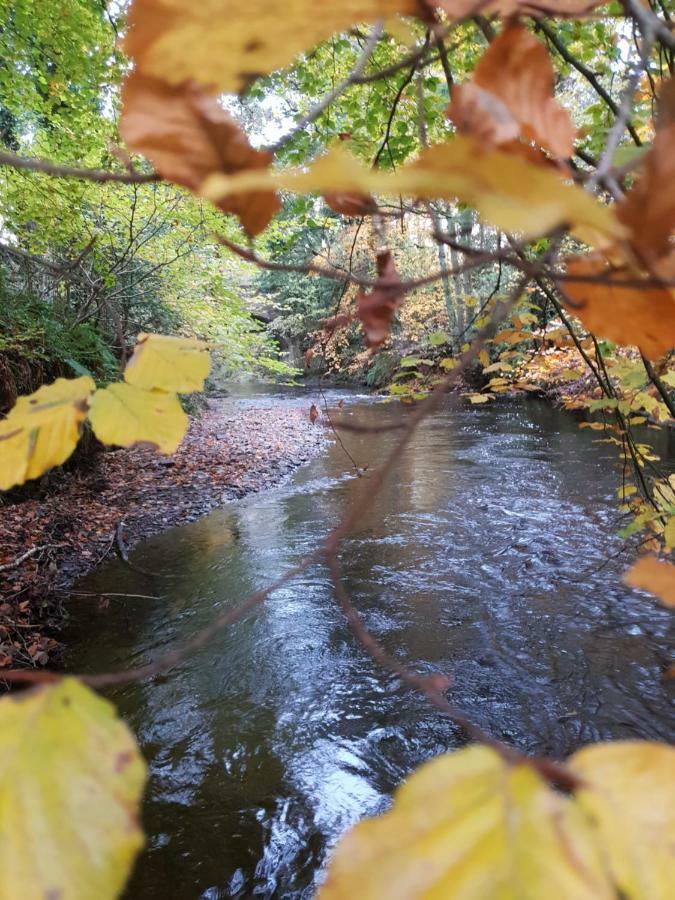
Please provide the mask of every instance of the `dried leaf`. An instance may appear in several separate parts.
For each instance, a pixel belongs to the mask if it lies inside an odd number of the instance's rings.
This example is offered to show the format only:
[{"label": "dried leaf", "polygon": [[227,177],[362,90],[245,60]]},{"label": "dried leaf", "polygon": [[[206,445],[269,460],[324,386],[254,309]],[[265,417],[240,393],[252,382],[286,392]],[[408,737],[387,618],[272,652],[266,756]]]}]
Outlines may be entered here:
[{"label": "dried leaf", "polygon": [[[665,288],[635,284],[636,274],[628,269],[611,269],[601,254],[591,254],[582,257],[574,257],[567,262],[567,275],[587,277],[603,276],[604,280],[599,282],[566,280],[562,285],[569,310],[581,320],[588,330],[599,337],[608,338],[620,344],[638,346],[646,356],[656,360],[675,345],[675,293]],[[621,286],[620,281],[633,281],[632,286]]]},{"label": "dried leaf", "polygon": [[651,150],[643,156],[640,176],[634,186],[617,205],[617,215],[630,231],[630,241],[641,264],[649,271],[665,280],[672,278],[675,273],[672,239],[675,229],[675,124],[657,132]]},{"label": "dried leaf", "polygon": [[583,779],[583,785],[572,797],[555,792],[528,764],[508,765],[489,747],[472,747],[439,757],[421,766],[397,792],[392,810],[381,817],[361,822],[339,843],[329,866],[327,879],[319,893],[319,900],[423,900],[433,897],[461,900],[515,897],[552,900],[609,900],[619,895],[635,900],[668,900],[675,875],[671,848],[675,837],[675,751],[665,745],[643,742],[618,742],[588,746],[569,760],[570,771]]},{"label": "dried leaf", "polygon": [[350,193],[339,193],[335,194],[328,194],[323,197],[329,207],[340,214],[348,216],[357,217],[368,215],[378,211],[377,205],[372,197],[366,194]]},{"label": "dried leaf", "polygon": [[386,249],[377,254],[378,279],[376,285],[370,293],[359,291],[356,298],[357,308],[357,315],[363,326],[367,341],[368,347],[380,347],[389,336],[394,315],[400,305],[405,292],[401,289],[399,276],[390,250]]},{"label": "dried leaf", "polygon": [[661,560],[654,556],[640,558],[625,575],[624,580],[629,586],[650,592],[659,598],[664,605],[675,608],[675,565]]},{"label": "dried leaf", "polygon": [[[163,178],[195,191],[208,175],[215,172],[230,174],[251,169],[266,169],[272,160],[272,154],[254,149],[238,124],[219,104],[216,98],[207,95],[192,84],[172,86],[163,81],[134,71],[126,78],[122,93],[123,108],[120,124],[120,133],[129,147],[151,160]],[[274,192],[262,191],[222,200],[218,205],[223,212],[236,214],[249,235],[256,235],[265,228],[281,205]]]},{"label": "dried leaf", "polygon": [[58,683],[0,700],[0,896],[4,898],[115,898],[121,892],[135,856],[144,841],[138,822],[140,798],[146,778],[146,769],[133,737],[110,704],[70,677]]},{"label": "dried leaf", "polygon": [[151,389],[156,388],[165,391],[180,393],[189,393],[202,390],[210,370],[211,362],[207,344],[201,341],[187,338],[141,333],[138,337],[134,352],[125,369],[124,377],[126,382],[144,388]]},{"label": "dried leaf", "polygon": [[94,381],[86,376],[75,379],[57,379],[52,385],[45,385],[31,395],[21,396],[4,421],[0,422],[0,490],[6,490],[27,480],[39,477],[49,469],[63,463],[73,452],[79,439],[81,426],[86,416],[88,400],[95,389]]},{"label": "dried leaf", "polygon": [[546,47],[520,24],[514,24],[506,27],[497,39],[492,42],[474,70],[471,81],[453,87],[448,114],[459,131],[469,134],[492,146],[509,145],[519,137],[535,142],[548,150],[558,159],[568,159],[573,153],[575,131],[568,113],[554,98],[554,73]]},{"label": "dried leaf", "polygon": [[312,404],[310,408],[309,415],[310,422],[313,424],[316,422],[320,415],[319,411],[315,404]]},{"label": "dried leaf", "polygon": [[154,445],[162,453],[168,455],[176,451],[187,429],[188,419],[176,395],[159,390],[147,390],[128,383],[116,383],[96,392],[91,402],[89,416],[95,435],[105,444],[127,446],[142,443]]},{"label": "dried leaf", "polygon": [[369,169],[362,165],[340,145],[305,169],[293,169],[277,172],[247,172],[232,176],[212,176],[201,187],[204,197],[216,201],[229,194],[249,191],[254,188],[283,189],[298,193],[358,193],[391,196],[403,195],[429,199],[458,199],[476,208],[486,221],[508,232],[518,232],[528,239],[540,236],[559,226],[568,225],[585,241],[602,246],[625,235],[625,230],[609,208],[603,206],[580,188],[565,181],[558,173],[498,151],[487,150],[471,138],[458,135],[448,141],[426,149],[416,161],[391,172]]}]

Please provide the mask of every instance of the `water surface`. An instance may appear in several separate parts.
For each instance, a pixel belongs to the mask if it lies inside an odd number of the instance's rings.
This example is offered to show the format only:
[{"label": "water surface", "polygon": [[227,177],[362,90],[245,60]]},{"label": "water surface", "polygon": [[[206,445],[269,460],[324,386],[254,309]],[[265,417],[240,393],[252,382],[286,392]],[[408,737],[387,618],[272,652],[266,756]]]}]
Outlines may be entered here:
[{"label": "water surface", "polygon": [[[442,671],[455,679],[449,696],[483,727],[528,752],[564,756],[584,744],[606,738],[671,738],[674,722],[662,673],[667,665],[669,615],[643,594],[628,590],[620,581],[629,558],[619,555],[616,452],[566,414],[535,401],[467,409],[461,400],[449,399],[444,409],[422,425],[387,486],[342,550],[346,585],[369,626],[390,651],[425,672]],[[369,659],[350,634],[334,602],[325,570],[317,565],[277,592],[261,609],[219,635],[171,674],[110,692],[138,737],[152,770],[144,816],[149,842],[129,889],[129,897],[150,900],[239,897],[310,898],[330,846],[356,819],[386,809],[393,789],[420,761],[465,742],[456,728]],[[147,662],[207,624],[214,615],[270,581],[307,554],[338,520],[358,484],[352,466],[339,444],[333,444],[285,485],[218,510],[204,519],[149,540],[132,557],[136,564],[169,577],[151,579],[114,562],[88,577],[84,589],[159,595],[162,599],[112,600],[103,612],[91,601],[77,605],[69,666],[79,671],[102,671]],[[375,467],[396,437],[390,433],[343,438],[359,464]],[[352,399],[340,414],[369,425],[406,414],[400,407]],[[314,395],[287,399],[257,397],[257,404],[318,402]]]}]

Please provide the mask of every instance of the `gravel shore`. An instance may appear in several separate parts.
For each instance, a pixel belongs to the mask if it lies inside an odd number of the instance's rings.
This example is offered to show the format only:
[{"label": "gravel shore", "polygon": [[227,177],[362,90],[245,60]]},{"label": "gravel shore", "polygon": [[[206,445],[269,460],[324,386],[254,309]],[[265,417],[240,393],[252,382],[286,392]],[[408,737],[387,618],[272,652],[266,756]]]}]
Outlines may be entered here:
[{"label": "gravel shore", "polygon": [[189,432],[175,455],[165,458],[146,448],[121,449],[101,452],[86,467],[52,476],[45,495],[35,499],[7,500],[0,510],[0,672],[5,667],[47,665],[59,651],[58,631],[67,612],[68,587],[111,554],[123,554],[141,540],[171,527],[192,521],[224,503],[281,482],[290,472],[316,454],[327,440],[323,428],[310,422],[307,408],[276,403],[272,397],[268,402],[251,404],[231,399],[209,401],[205,411],[191,422]]}]

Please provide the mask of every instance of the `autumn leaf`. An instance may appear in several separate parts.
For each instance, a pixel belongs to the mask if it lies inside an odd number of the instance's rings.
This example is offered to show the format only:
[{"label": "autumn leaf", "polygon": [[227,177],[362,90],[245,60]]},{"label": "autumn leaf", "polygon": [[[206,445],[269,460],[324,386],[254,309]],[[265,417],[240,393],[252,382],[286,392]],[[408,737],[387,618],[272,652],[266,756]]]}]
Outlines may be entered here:
[{"label": "autumn leaf", "polygon": [[328,206],[336,212],[343,215],[354,217],[359,217],[371,214],[377,211],[377,205],[372,197],[368,195],[355,193],[338,193],[334,194],[325,194],[324,199]]},{"label": "autumn leaf", "polygon": [[146,390],[129,383],[116,383],[95,392],[90,405],[89,418],[95,434],[105,444],[128,446],[140,443],[153,445],[163,454],[169,455],[177,449],[187,429],[188,419],[176,395],[159,390]]},{"label": "autumn leaf", "polygon": [[389,336],[393,318],[402,301],[404,294],[390,249],[384,249],[376,255],[378,278],[375,287],[369,292],[359,291],[356,298],[357,315],[363,326],[367,341],[368,347],[380,347]]},{"label": "autumn leaf", "polygon": [[314,425],[320,415],[319,411],[315,404],[312,404],[310,408],[309,415],[310,422]]},{"label": "autumn leaf", "polygon": [[124,376],[126,382],[147,389],[157,388],[166,391],[180,393],[189,393],[202,390],[211,366],[211,362],[207,343],[201,341],[187,338],[141,333],[138,337],[134,352],[125,369]]},{"label": "autumn leaf", "polygon": [[[162,177],[195,191],[208,174],[216,172],[230,174],[251,169],[266,169],[272,160],[272,154],[254,149],[238,124],[220,105],[215,97],[208,96],[192,84],[172,85],[134,70],[127,78],[122,89],[122,109],[120,132],[128,147],[151,160]],[[223,212],[237,214],[247,233],[253,236],[262,231],[280,207],[279,199],[270,191],[253,192],[221,200],[218,205]]]},{"label": "autumn leaf", "polygon": [[459,131],[473,136],[490,146],[510,145],[518,138],[536,142],[560,159],[568,159],[573,153],[575,131],[568,113],[553,97],[554,72],[545,46],[520,24],[514,24],[506,27],[497,39],[492,42],[474,70],[471,80],[453,87],[448,114]]},{"label": "autumn leaf", "polygon": [[624,580],[629,586],[652,593],[659,598],[664,605],[675,608],[675,565],[661,560],[654,556],[647,556],[638,560],[624,576]]},{"label": "autumn leaf", "polygon": [[19,397],[6,419],[0,422],[0,489],[4,490],[40,476],[53,467],[61,464],[73,453],[78,441],[82,424],[86,416],[88,401],[96,386],[91,378],[85,376],[77,379],[58,379],[52,384],[43,386],[33,394]]},{"label": "autumn leaf", "polygon": [[[580,257],[574,257],[567,261],[567,274],[572,277],[561,283],[563,295],[571,312],[578,317],[589,331],[598,336],[608,338],[620,344],[638,346],[647,357],[656,359],[675,346],[675,292],[664,287],[641,285],[635,272],[625,268],[610,268],[604,257],[598,253]],[[573,276],[588,277],[602,277],[602,281],[575,281]],[[631,282],[626,286],[621,286],[622,281]]]},{"label": "autumn leaf", "polygon": [[393,808],[383,816],[360,823],[340,842],[332,858],[318,900],[381,900],[420,900],[432,897],[467,900],[514,896],[551,900],[597,900],[621,895],[632,900],[668,900],[675,875],[671,846],[675,836],[675,751],[663,744],[619,741],[585,748],[568,760],[569,771],[580,778],[581,785],[572,797],[556,792],[526,763],[509,765],[493,750],[479,745],[438,757],[420,767],[396,793]]},{"label": "autumn leaf", "polygon": [[422,152],[417,160],[400,167],[395,172],[369,169],[361,164],[340,144],[307,167],[276,172],[247,172],[232,176],[213,175],[201,186],[201,194],[217,203],[223,196],[258,189],[282,189],[297,193],[356,193],[391,196],[404,195],[427,199],[457,199],[475,207],[486,221],[506,231],[532,238],[546,234],[556,227],[568,225],[587,242],[603,246],[624,236],[626,231],[611,211],[578,187],[565,181],[557,172],[539,167],[525,160],[494,150],[487,150],[471,138],[458,135],[444,143],[435,145]]},{"label": "autumn leaf", "polygon": [[193,4],[178,3],[173,0],[134,0],[128,16],[129,29],[123,45],[141,72],[177,85],[193,80],[214,92],[240,92],[252,79],[289,65],[299,53],[358,23],[372,22],[398,14],[429,16],[421,0],[347,0],[322,4],[319,11],[312,0],[295,0],[280,11],[278,6],[266,0],[209,0]]},{"label": "autumn leaf", "polygon": [[138,822],[140,800],[147,771],[132,734],[118,718],[112,706],[71,677],[56,684],[3,698],[0,702],[0,898],[61,898],[67,900],[89,897],[106,900],[117,897],[122,890],[134,858],[144,841]]},{"label": "autumn leaf", "polygon": [[287,66],[303,51],[356,24],[390,19],[397,14],[417,17],[432,23],[434,8],[443,9],[452,20],[475,15],[478,6],[483,14],[498,13],[506,17],[518,14],[571,16],[579,18],[591,12],[599,0],[491,0],[481,5],[474,0],[351,0],[323,3],[318,11],[314,0],[297,0],[284,6],[282,16],[277,6],[265,0],[203,0],[199,3],[186,4],[171,0],[134,0],[130,9],[124,47],[139,71],[177,85],[193,80],[213,92],[240,92],[255,78]]},{"label": "autumn leaf", "polygon": [[675,229],[675,124],[657,132],[651,149],[642,159],[641,172],[634,186],[617,205],[617,215],[630,231],[630,242],[641,265],[656,276],[668,280],[675,277],[675,254],[672,241]]}]

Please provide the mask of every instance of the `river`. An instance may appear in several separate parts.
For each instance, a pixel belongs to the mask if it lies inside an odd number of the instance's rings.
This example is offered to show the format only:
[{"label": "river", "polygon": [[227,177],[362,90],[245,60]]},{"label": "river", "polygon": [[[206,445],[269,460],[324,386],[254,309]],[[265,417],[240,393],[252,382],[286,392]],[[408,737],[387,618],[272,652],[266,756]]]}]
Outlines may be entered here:
[{"label": "river", "polygon": [[[422,425],[381,495],[344,545],[342,556],[347,587],[370,628],[393,653],[423,672],[440,671],[453,677],[450,698],[484,728],[527,751],[563,757],[587,742],[616,738],[669,738],[674,724],[663,672],[667,665],[669,613],[620,582],[630,558],[619,555],[616,449],[588,430],[579,431],[574,417],[538,401],[501,402],[470,409],[461,398],[449,398],[444,408]],[[170,674],[107,692],[138,736],[152,772],[143,816],[149,843],[137,866],[127,897],[142,900],[311,897],[330,846],[356,819],[387,809],[392,791],[421,760],[464,744],[459,730],[371,661],[351,636],[334,601],[325,569],[315,566],[278,591],[264,606],[219,635]],[[163,577],[153,579],[114,561],[85,580],[83,589],[157,595],[162,599],[111,599],[104,611],[89,600],[75,605],[68,664],[73,671],[104,671],[147,662],[301,560],[339,519],[360,481],[340,444],[334,443],[284,485],[226,506],[194,524],[170,530],[137,548],[132,562]],[[351,396],[340,415],[370,426],[407,414],[397,405]],[[358,465],[376,466],[397,436],[387,433],[343,436]],[[244,402],[311,404],[317,396],[309,393],[256,397]]]}]

